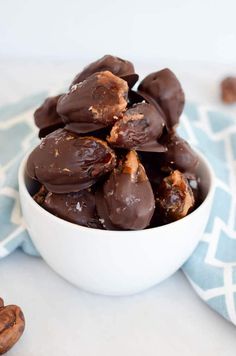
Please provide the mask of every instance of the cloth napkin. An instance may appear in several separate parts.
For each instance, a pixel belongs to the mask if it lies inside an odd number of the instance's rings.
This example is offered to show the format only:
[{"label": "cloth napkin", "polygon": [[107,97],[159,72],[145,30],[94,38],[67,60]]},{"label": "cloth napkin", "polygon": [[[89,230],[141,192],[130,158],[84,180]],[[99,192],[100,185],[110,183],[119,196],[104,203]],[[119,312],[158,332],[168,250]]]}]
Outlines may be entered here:
[{"label": "cloth napkin", "polygon": [[[236,169],[236,120],[217,111],[211,107],[201,106],[191,103],[187,103],[181,119],[179,133],[193,145],[204,153],[211,164],[216,176],[216,186],[214,194],[214,200],[208,224],[200,242],[193,254],[182,268],[186,276],[197,293],[209,306],[236,325],[236,221],[235,217],[236,193],[235,175]],[[20,209],[17,178],[18,168],[22,158],[29,149],[38,142],[37,133],[33,119],[33,113],[36,107],[41,104],[47,95],[46,91],[0,108],[0,258],[4,257],[19,247],[29,254],[38,255],[25,228]]]}]

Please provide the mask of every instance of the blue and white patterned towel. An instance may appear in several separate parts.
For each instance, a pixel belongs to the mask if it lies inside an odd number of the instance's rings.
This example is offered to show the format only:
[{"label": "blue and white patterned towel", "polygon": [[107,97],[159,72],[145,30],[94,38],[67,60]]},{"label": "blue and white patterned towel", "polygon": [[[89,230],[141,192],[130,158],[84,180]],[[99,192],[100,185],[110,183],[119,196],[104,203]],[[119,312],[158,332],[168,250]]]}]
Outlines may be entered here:
[{"label": "blue and white patterned towel", "polygon": [[[188,103],[183,114],[179,131],[188,141],[204,153],[211,163],[216,175],[216,186],[214,200],[210,218],[204,235],[195,252],[183,267],[183,271],[196,291],[207,304],[236,325],[236,221],[235,217],[236,191],[236,120],[220,113],[209,107],[203,107]],[[17,173],[19,164],[26,151],[37,142],[37,134],[33,119],[34,108],[39,105],[48,94],[44,92],[20,101],[14,104],[0,108],[0,257],[4,257],[18,247],[22,247],[24,251],[30,254],[38,255],[25,229],[20,210],[17,180]]]}]

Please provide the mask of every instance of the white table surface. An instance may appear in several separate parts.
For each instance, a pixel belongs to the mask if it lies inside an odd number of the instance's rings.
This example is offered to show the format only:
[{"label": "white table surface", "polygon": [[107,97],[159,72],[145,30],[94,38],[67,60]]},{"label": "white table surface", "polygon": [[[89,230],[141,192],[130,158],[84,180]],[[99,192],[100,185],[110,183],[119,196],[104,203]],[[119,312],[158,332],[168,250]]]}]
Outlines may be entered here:
[{"label": "white table surface", "polygon": [[[74,287],[54,273],[43,260],[25,255],[18,251],[0,261],[0,294],[7,303],[19,304],[24,310],[27,326],[24,335],[18,344],[9,352],[9,356],[68,356],[145,356],[159,355],[164,356],[235,356],[236,344],[236,328],[215,313],[202,302],[192,289],[184,276],[180,271],[164,282],[142,294],[131,297],[111,298],[89,294]],[[18,61],[8,60],[0,63],[0,106],[41,90],[54,87],[61,88],[81,67],[76,63],[63,63]],[[169,66],[175,70],[182,82],[188,99],[201,103],[215,105],[219,108],[236,116],[236,107],[225,108],[218,100],[218,83],[221,77],[231,72],[236,74],[236,68],[231,68],[221,65],[188,62],[182,63],[173,63],[168,61],[147,67],[141,66],[143,73],[164,66]]]}]

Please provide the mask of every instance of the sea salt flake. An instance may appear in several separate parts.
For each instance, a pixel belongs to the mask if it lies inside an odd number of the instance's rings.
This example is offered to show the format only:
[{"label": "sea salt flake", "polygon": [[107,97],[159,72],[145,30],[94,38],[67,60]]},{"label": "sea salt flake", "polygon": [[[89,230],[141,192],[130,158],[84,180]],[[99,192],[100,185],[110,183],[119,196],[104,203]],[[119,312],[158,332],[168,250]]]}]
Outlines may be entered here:
[{"label": "sea salt flake", "polygon": [[77,209],[80,213],[82,210],[82,204],[81,206],[80,202],[77,202],[76,207],[76,211]]}]

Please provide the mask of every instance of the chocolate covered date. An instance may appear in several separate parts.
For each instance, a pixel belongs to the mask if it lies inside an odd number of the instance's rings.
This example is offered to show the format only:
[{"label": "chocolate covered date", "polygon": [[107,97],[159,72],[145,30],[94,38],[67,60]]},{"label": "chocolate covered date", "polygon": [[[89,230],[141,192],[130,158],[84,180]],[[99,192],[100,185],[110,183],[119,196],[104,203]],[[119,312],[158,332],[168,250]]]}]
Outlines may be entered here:
[{"label": "chocolate covered date", "polygon": [[25,321],[23,313],[21,309],[17,305],[12,305],[4,306],[3,300],[0,297],[0,356],[10,350],[19,339],[23,333],[25,326]]},{"label": "chocolate covered date", "polygon": [[130,87],[134,87],[133,86],[137,81],[139,77],[135,72],[134,67],[132,63],[126,60],[110,55],[106,55],[101,58],[85,67],[80,73],[76,75],[71,85],[72,86],[83,81],[93,74],[97,72],[105,71],[109,71],[115,75],[127,81],[129,86]]},{"label": "chocolate covered date", "polygon": [[116,122],[113,127],[110,133],[110,137],[108,138],[108,142],[113,146],[128,149],[133,149],[142,151],[161,152],[167,150],[157,141],[162,134],[164,126],[165,126],[163,117],[159,113],[153,105],[146,103],[140,103],[135,105],[124,113],[123,117]]},{"label": "chocolate covered date", "polygon": [[180,83],[174,73],[167,68],[153,73],[152,73],[145,77],[141,82],[138,88],[140,92],[143,92],[149,95],[158,103],[165,114],[166,120],[166,126],[169,131],[173,131],[178,124],[179,123],[179,119],[184,107],[185,97],[183,90]]},{"label": "chocolate covered date", "polygon": [[119,166],[112,173],[101,189],[96,194],[96,200],[97,210],[103,224],[106,229],[119,230],[137,230],[146,228],[149,224],[155,208],[155,204],[153,192],[149,181],[146,175],[144,168],[140,163],[137,155],[135,151],[130,151],[125,158],[124,162],[120,162]]},{"label": "chocolate covered date", "polygon": [[158,212],[162,218],[164,223],[172,222],[180,219],[187,215],[194,206],[195,202],[194,197],[192,190],[189,185],[187,180],[183,174],[177,170],[174,170],[168,177],[164,178],[158,189],[156,201],[156,208]]},{"label": "chocolate covered date", "polygon": [[192,176],[196,171],[199,161],[197,154],[193,151],[188,142],[183,139],[175,134],[170,134],[163,140],[163,144],[167,147],[167,151],[162,154],[163,161],[162,165],[164,170],[171,171],[176,169],[182,172],[182,173],[186,173],[186,176]]},{"label": "chocolate covered date", "polygon": [[93,74],[85,80],[77,84],[73,85],[68,93],[60,97],[57,106],[57,111],[62,118],[68,130],[79,133],[85,133],[94,131],[108,126],[113,124],[125,110],[127,105],[128,86],[126,82],[108,71]]},{"label": "chocolate covered date", "polygon": [[90,189],[86,189],[78,192],[63,194],[57,194],[50,192],[48,192],[44,199],[42,206],[48,211],[58,217],[73,223],[88,227],[97,228],[101,228],[101,224],[97,215],[96,209],[95,198],[94,194]]},{"label": "chocolate covered date", "polygon": [[61,95],[56,96],[47,98],[39,108],[35,111],[34,116],[34,120],[36,125],[39,129],[39,137],[41,138],[56,130],[56,129],[64,127],[64,123],[59,115],[56,110],[57,104],[58,101]]},{"label": "chocolate covered date", "polygon": [[116,157],[114,151],[108,147],[107,143],[95,137],[81,137],[74,133],[71,133],[63,129],[59,129],[45,137],[39,146],[34,149],[28,158],[26,170],[28,175],[33,179],[38,180],[48,191],[56,193],[67,193],[79,191],[88,187],[95,183],[98,178],[110,171],[115,167],[116,161]]}]

